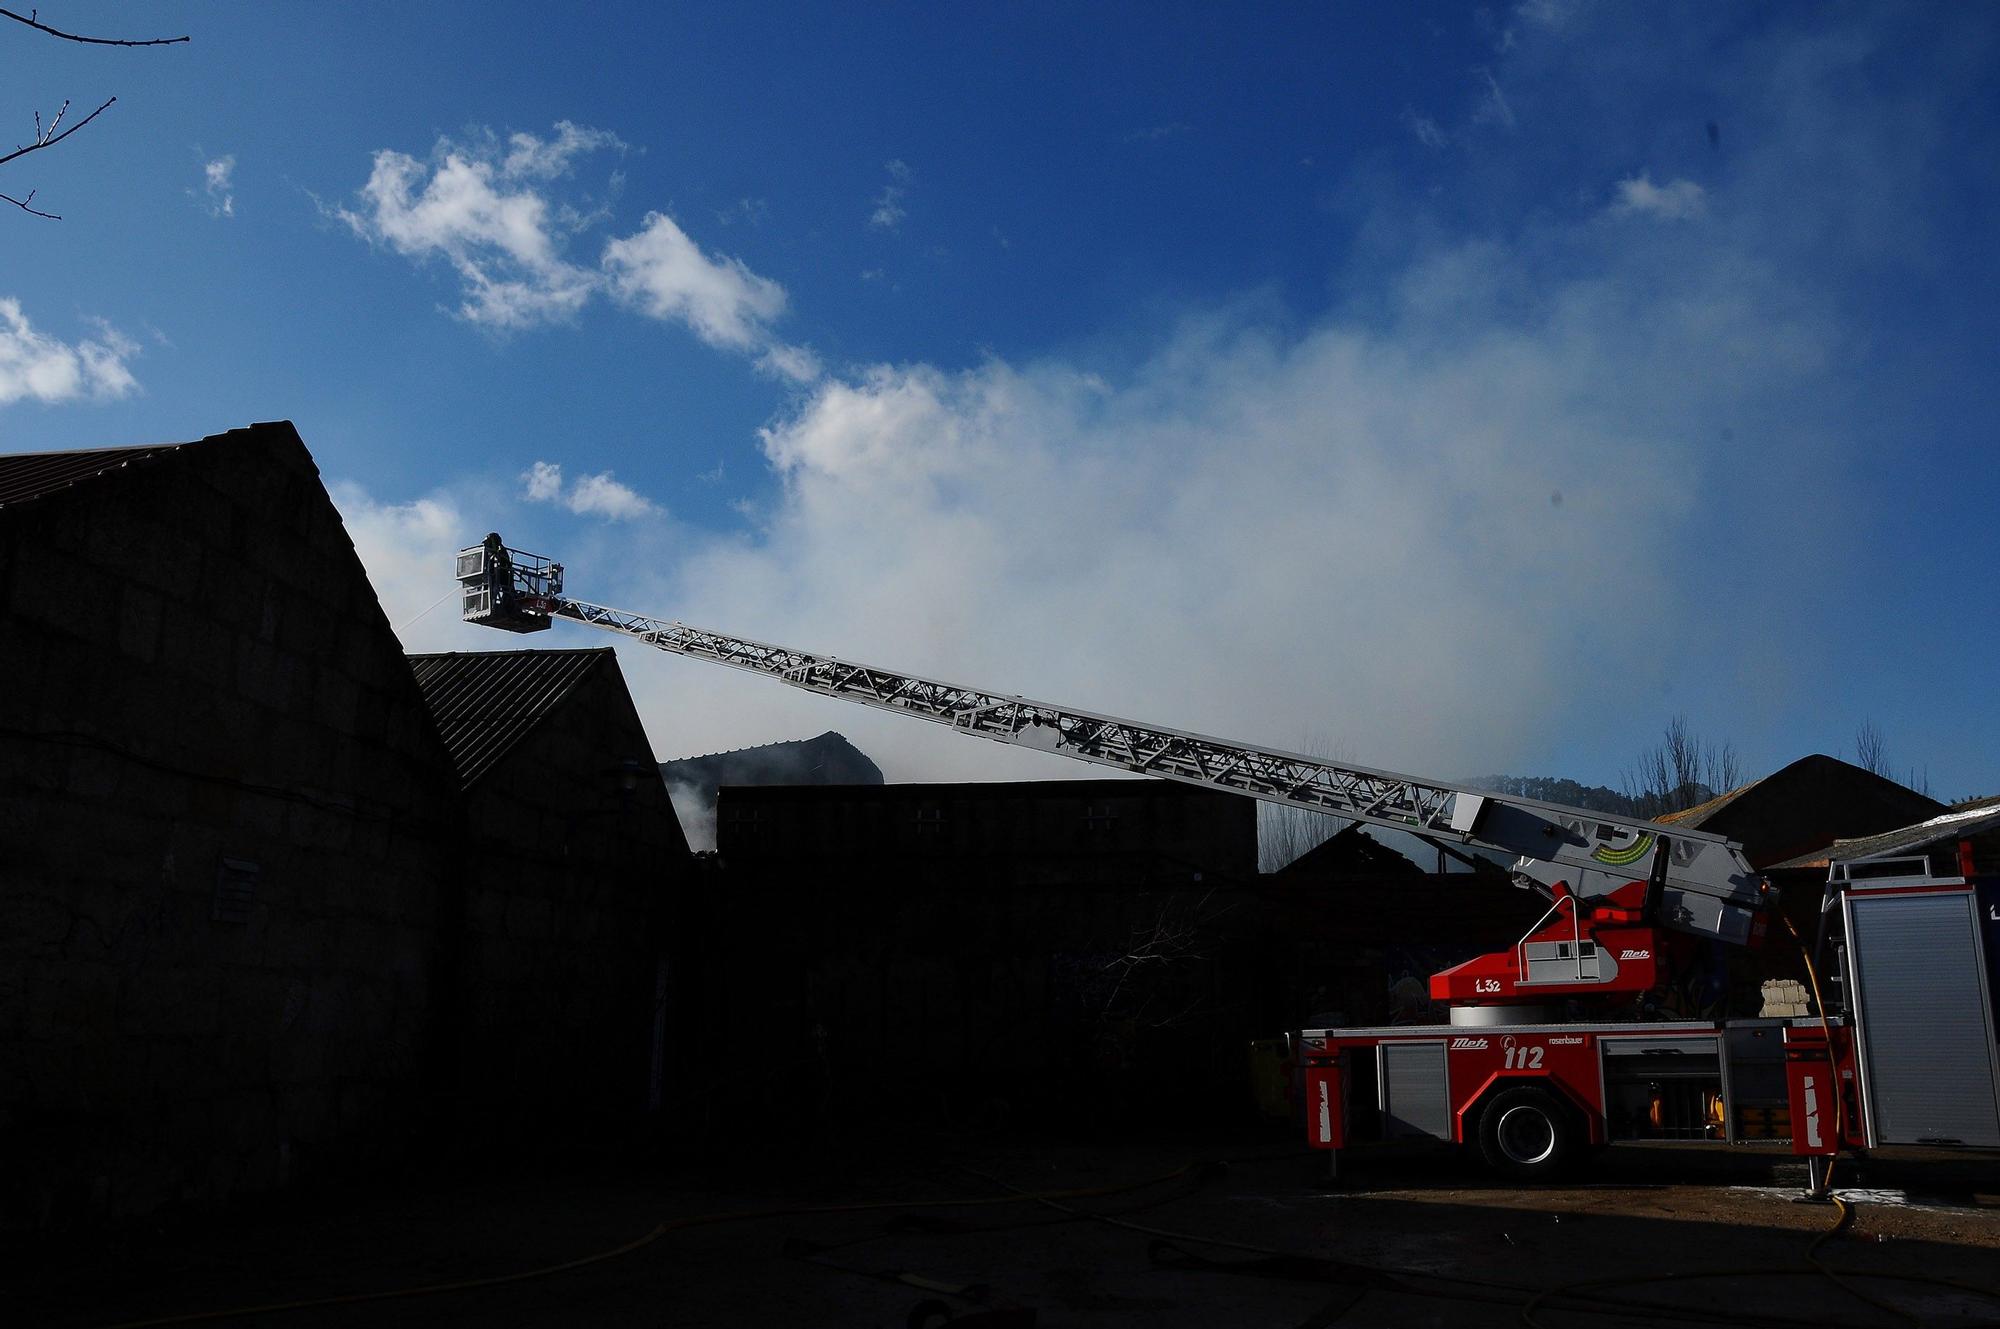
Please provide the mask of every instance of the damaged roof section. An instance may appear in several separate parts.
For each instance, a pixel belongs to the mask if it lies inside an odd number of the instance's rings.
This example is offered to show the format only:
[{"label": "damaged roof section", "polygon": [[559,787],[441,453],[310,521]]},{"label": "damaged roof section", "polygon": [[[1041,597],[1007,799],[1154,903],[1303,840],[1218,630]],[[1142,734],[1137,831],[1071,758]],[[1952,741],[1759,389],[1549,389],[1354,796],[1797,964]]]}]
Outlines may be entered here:
[{"label": "damaged roof section", "polygon": [[430,654],[409,656],[417,682],[458,771],[461,787],[469,789],[551,714],[613,651],[609,648]]}]

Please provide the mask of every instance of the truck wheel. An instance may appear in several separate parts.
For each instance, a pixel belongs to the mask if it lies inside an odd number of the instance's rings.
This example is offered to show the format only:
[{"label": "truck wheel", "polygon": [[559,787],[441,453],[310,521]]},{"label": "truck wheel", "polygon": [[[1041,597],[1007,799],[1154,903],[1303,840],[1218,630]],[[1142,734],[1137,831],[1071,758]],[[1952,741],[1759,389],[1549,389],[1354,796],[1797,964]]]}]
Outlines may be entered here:
[{"label": "truck wheel", "polygon": [[1581,1140],[1574,1114],[1544,1089],[1522,1086],[1498,1094],[1480,1112],[1478,1132],[1480,1151],[1485,1162],[1496,1171],[1515,1180],[1540,1181],[1559,1175],[1575,1158]]}]

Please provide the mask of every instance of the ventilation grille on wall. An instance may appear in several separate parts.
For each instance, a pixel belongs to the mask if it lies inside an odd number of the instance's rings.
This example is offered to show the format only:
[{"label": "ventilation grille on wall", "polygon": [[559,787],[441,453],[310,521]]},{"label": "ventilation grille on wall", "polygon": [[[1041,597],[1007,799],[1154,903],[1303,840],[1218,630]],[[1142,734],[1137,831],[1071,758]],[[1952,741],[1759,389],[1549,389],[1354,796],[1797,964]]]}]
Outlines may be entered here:
[{"label": "ventilation grille on wall", "polygon": [[224,857],[218,872],[211,919],[221,923],[242,924],[248,922],[255,902],[255,887],[261,871],[259,865],[253,862]]}]

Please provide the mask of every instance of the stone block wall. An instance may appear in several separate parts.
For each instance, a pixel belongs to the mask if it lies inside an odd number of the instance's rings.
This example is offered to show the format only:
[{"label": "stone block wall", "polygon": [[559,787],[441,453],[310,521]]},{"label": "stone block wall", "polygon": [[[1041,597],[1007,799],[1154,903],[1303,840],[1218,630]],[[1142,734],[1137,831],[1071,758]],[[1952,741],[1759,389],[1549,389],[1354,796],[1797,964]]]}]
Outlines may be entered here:
[{"label": "stone block wall", "polygon": [[636,1120],[652,1106],[668,909],[687,882],[690,856],[651,749],[616,664],[609,652],[557,708],[465,793],[470,868],[465,884],[463,945],[456,978],[458,1115],[474,1138],[561,1142],[568,1126]]},{"label": "stone block wall", "polygon": [[404,660],[305,448],[288,425],[260,426],[184,447],[0,512],[0,842],[0,1225],[57,1225],[266,1187],[398,1147],[421,1117],[440,883],[455,832],[453,777]]},{"label": "stone block wall", "polygon": [[1809,987],[1805,982],[1792,979],[1765,980],[1761,985],[1762,1005],[1757,1015],[1766,1018],[1807,1016],[1811,1011]]}]

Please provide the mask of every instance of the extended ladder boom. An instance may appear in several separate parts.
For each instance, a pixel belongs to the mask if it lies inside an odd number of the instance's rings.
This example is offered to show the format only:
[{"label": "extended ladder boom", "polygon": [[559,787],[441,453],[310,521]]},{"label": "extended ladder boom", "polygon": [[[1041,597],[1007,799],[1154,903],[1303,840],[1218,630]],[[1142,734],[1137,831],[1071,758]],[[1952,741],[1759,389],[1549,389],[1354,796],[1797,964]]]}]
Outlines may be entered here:
[{"label": "extended ladder boom", "polygon": [[1651,879],[1658,921],[1680,930],[1737,943],[1747,942],[1764,887],[1736,846],[1726,838],[1646,821],[1544,803],[1175,730],[805,652],[563,597],[561,566],[489,540],[458,555],[463,619],[512,631],[538,631],[559,617],[620,633],[659,649],[771,677],[801,689],[951,726],[962,732],[1128,771],[1237,793],[1441,841],[1475,845],[1518,856],[1516,876],[1587,899],[1604,895],[1636,879]]}]

